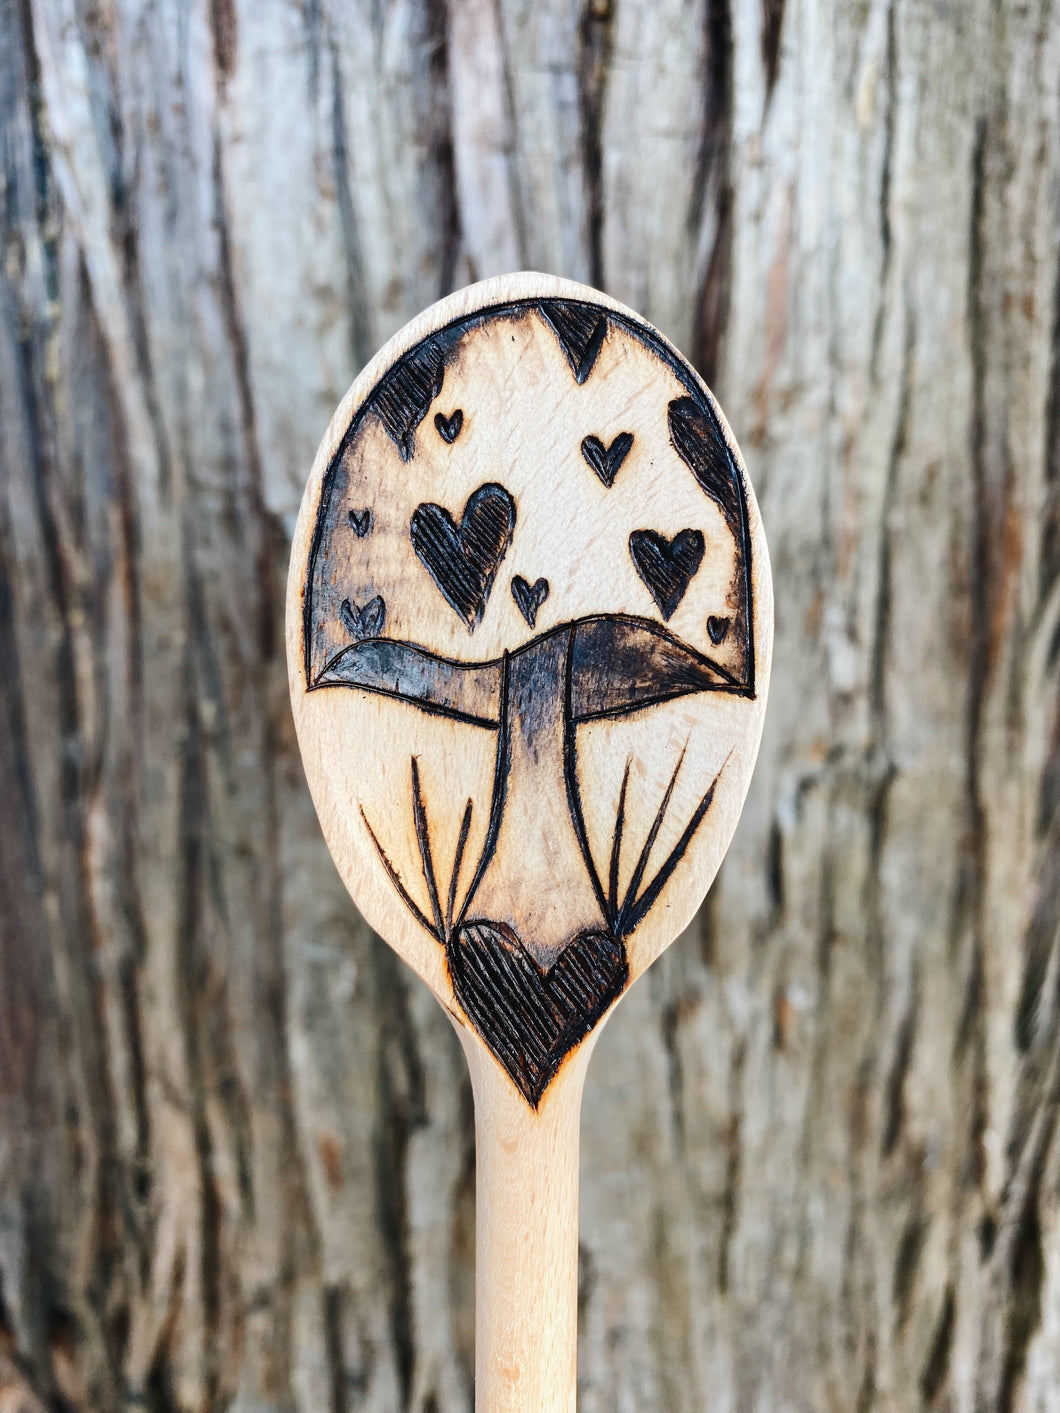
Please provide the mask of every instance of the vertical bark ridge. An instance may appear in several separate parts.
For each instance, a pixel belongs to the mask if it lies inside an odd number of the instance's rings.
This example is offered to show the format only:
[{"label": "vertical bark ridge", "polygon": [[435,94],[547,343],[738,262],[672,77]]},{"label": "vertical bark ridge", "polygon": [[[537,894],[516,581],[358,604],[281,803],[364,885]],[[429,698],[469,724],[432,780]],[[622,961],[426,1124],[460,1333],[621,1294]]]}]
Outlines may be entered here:
[{"label": "vertical bark ridge", "polygon": [[721,345],[729,315],[733,225],[733,198],[730,161],[733,115],[733,42],[730,0],[707,0],[704,10],[705,40],[704,106],[700,144],[692,190],[692,216],[697,227],[706,225],[711,231],[697,298],[692,353],[694,363],[709,385],[718,377]]},{"label": "vertical bark ridge", "polygon": [[445,0],[425,0],[426,40],[428,51],[428,98],[427,131],[430,157],[435,176],[437,207],[435,218],[437,233],[437,290],[439,297],[451,291],[456,283],[456,273],[461,243],[461,224],[455,163],[452,118],[452,93],[450,79],[450,26]]},{"label": "vertical bark ridge", "polygon": [[583,0],[578,32],[579,46],[578,69],[581,122],[582,160],[586,193],[586,236],[588,248],[589,280],[594,287],[604,288],[606,280],[603,258],[603,238],[602,117],[606,94],[606,79],[611,59],[613,8],[610,0]]}]

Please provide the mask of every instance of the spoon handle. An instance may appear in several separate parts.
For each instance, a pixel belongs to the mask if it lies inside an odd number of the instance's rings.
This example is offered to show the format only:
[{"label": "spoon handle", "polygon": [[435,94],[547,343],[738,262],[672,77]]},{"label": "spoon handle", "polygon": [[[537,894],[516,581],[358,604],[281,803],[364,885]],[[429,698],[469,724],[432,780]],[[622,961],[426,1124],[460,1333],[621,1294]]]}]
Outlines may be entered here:
[{"label": "spoon handle", "polygon": [[576,1397],[578,1269],[578,1206],[580,1111],[590,1042],[566,1060],[536,1112],[475,1040],[462,1036],[471,1069],[475,1106],[476,1146],[476,1413],[574,1413]]}]

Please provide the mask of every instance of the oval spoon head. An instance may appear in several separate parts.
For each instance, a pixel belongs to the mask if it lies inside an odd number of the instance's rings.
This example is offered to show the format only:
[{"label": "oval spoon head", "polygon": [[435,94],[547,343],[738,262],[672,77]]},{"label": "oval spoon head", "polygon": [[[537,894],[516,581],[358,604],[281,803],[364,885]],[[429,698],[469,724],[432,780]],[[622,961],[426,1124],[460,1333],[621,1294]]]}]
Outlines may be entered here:
[{"label": "oval spoon head", "polygon": [[289,683],[302,758],[325,837],[344,881],[367,922],[415,969],[470,1038],[474,1036],[534,1108],[565,1060],[599,1025],[625,989],[690,922],[723,859],[742,807],[760,741],[772,645],[772,590],[765,536],[737,446],[712,395],[685,360],[643,320],[595,290],[536,273],[485,280],[434,305],[397,334],[358,377],[336,413],[316,457],[295,532],[288,589]]}]

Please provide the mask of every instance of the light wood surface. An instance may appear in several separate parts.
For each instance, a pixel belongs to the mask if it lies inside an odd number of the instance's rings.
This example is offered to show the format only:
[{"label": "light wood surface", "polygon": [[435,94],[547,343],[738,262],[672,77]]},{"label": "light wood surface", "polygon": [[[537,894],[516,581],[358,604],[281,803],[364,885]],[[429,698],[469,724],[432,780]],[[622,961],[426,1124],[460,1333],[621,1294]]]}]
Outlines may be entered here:
[{"label": "light wood surface", "polygon": [[288,593],[288,652],[292,703],[310,790],[337,866],[365,918],[426,981],[456,1025],[472,1068],[478,1152],[477,1403],[481,1413],[516,1413],[573,1407],[576,1347],[578,1114],[589,1044],[627,987],[690,921],[723,858],[742,806],[760,739],[772,644],[772,590],[762,524],[733,439],[712,398],[682,358],[637,316],[594,291],[539,274],[484,281],[434,306],[400,332],[365,369],[337,411],[315,461],[295,534]]}]

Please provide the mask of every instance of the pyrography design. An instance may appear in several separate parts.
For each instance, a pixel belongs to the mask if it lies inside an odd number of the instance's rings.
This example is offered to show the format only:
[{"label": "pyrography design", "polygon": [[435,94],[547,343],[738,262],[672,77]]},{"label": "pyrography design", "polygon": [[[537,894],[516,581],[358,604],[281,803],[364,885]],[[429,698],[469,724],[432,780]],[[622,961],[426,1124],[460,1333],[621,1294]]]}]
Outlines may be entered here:
[{"label": "pyrography design", "polygon": [[[452,721],[496,733],[496,745],[488,820],[478,858],[465,858],[474,812],[468,799],[448,880],[438,875],[420,762],[410,759],[408,801],[428,903],[424,907],[392,861],[381,822],[361,814],[384,871],[416,922],[444,948],[453,991],[459,1005],[530,1104],[535,1108],[566,1054],[586,1036],[622,992],[629,978],[626,941],[658,901],[711,807],[718,777],[706,789],[663,861],[651,866],[652,851],[668,814],[684,757],[679,759],[629,872],[628,759],[625,766],[606,865],[600,867],[590,851],[579,776],[578,729],[587,723],[628,716],[693,693],[720,692],[755,697],[750,534],[744,481],[709,398],[684,362],[648,326],[589,302],[532,300],[488,308],[451,324],[418,344],[388,370],[357,412],[325,475],[309,561],[304,607],[305,672],[308,690],[343,687],[395,698]],[[587,382],[611,328],[638,342],[667,366],[687,391],[664,406],[669,441],[708,499],[720,510],[732,544],[733,578],[725,613],[708,616],[709,644],[724,648],[724,663],[688,644],[667,627],[704,559],[704,533],[694,525],[668,537],[647,526],[629,534],[627,553],[659,616],[608,612],[583,617],[534,633],[537,616],[550,594],[549,579],[513,576],[508,589],[529,631],[524,643],[487,661],[467,662],[433,652],[421,643],[386,636],[389,606],[373,578],[336,603],[325,587],[322,568],[341,523],[370,545],[376,518],[371,506],[347,506],[335,486],[344,453],[365,418],[377,417],[404,464],[414,460],[418,435],[436,436],[456,453],[471,404],[445,410],[437,401],[462,339],[494,320],[543,319],[558,342],[577,386]],[[513,809],[513,782],[531,780],[536,791],[559,798],[591,892],[595,922],[579,929],[543,963],[510,922],[489,916],[479,905],[506,819]],[[519,505],[500,479],[484,480],[460,507],[425,500],[414,509],[406,531],[417,561],[470,635],[481,625],[507,554],[520,530]],[[635,436],[624,430],[607,442],[588,426],[579,442],[583,474],[594,474],[609,492],[635,452]]]}]

